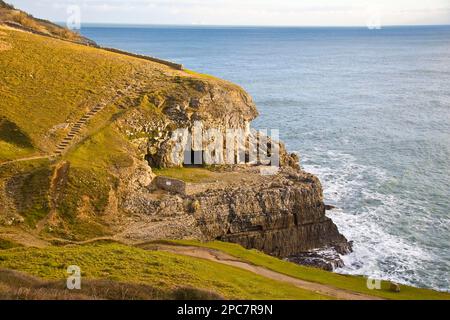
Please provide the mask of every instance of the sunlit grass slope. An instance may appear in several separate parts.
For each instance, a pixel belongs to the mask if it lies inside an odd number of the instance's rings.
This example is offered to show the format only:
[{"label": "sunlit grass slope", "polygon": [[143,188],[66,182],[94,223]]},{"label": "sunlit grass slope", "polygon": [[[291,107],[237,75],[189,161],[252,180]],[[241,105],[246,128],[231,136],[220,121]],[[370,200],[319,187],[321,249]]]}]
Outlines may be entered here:
[{"label": "sunlit grass slope", "polygon": [[253,264],[300,279],[319,283],[333,286],[337,288],[345,289],[370,295],[391,299],[400,299],[404,300],[411,299],[441,299],[450,300],[450,294],[438,292],[430,290],[411,287],[402,285],[400,294],[389,291],[390,282],[386,281],[382,281],[382,286],[381,290],[371,290],[367,288],[367,279],[363,277],[357,276],[342,275],[325,271],[319,269],[302,266],[272,257],[256,250],[248,250],[239,245],[235,244],[216,241],[203,243],[196,241],[170,241],[173,243],[184,245],[191,245],[215,249],[229,254],[233,256]]},{"label": "sunlit grass slope", "polygon": [[241,269],[201,259],[194,258],[158,251],[150,251],[114,243],[99,243],[87,245],[64,247],[51,247],[42,249],[30,248],[14,248],[7,250],[0,250],[0,268],[11,269],[24,272],[48,280],[59,280],[67,278],[66,270],[69,265],[78,265],[81,269],[83,279],[99,279],[150,285],[164,290],[187,286],[214,292],[225,298],[236,299],[322,299],[327,298],[312,292],[306,291],[289,284],[272,280]]},{"label": "sunlit grass slope", "polygon": [[[112,97],[116,91],[125,87],[133,77],[137,69],[147,62],[129,57],[63,41],[5,28],[0,26],[0,42],[9,46],[0,52],[0,161],[17,158],[34,152],[51,151],[60,138],[65,123],[77,121],[81,116],[98,103]],[[7,130],[14,126],[14,131]]]}]

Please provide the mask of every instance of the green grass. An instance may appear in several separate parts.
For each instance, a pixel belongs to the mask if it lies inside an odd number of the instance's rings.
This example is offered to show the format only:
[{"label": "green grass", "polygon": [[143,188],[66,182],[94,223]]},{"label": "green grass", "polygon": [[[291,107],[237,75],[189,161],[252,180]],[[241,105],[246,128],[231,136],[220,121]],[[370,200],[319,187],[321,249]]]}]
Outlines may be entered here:
[{"label": "green grass", "polygon": [[16,195],[22,207],[20,211],[21,215],[25,218],[25,223],[33,229],[37,223],[49,213],[48,193],[52,171],[49,167],[42,167],[31,172],[31,174],[25,178],[22,186],[20,192]]},{"label": "green grass", "polygon": [[13,248],[20,247],[20,245],[12,241],[6,239],[0,238],[0,250],[5,250]]},{"label": "green grass", "polygon": [[18,156],[24,157],[27,155],[32,153],[34,148],[32,144],[31,140],[26,133],[22,132],[18,126],[14,123],[3,117],[0,117],[0,150],[2,151],[0,154],[0,161],[3,161],[13,159]]},{"label": "green grass", "polygon": [[0,140],[0,163],[19,158],[23,158],[29,156],[30,156],[34,153],[34,149],[30,148],[22,148],[12,143],[9,143],[5,141]]},{"label": "green grass", "polygon": [[202,243],[204,242],[180,240],[182,241],[169,241],[173,243],[183,245],[190,245],[209,248],[219,250],[250,263],[281,273],[300,279],[328,285],[357,292],[389,299],[400,299],[404,300],[413,299],[441,299],[450,300],[450,294],[430,290],[411,287],[402,285],[400,294],[389,291],[389,282],[382,281],[382,290],[371,290],[367,288],[367,278],[358,276],[341,275],[325,271],[319,269],[302,266],[272,257],[256,250],[248,250],[239,245],[235,244],[216,241]]},{"label": "green grass", "polygon": [[188,69],[186,69],[182,70],[189,74],[200,78],[212,79],[213,80],[218,80],[219,78],[213,76],[208,74],[201,73]]},{"label": "green grass", "polygon": [[[80,240],[109,235],[109,231],[103,218],[108,204],[110,191],[117,189],[118,181],[113,173],[117,170],[133,166],[133,160],[130,155],[134,152],[130,147],[128,140],[110,125],[99,130],[94,134],[88,137],[67,154],[63,159],[70,163],[70,167],[65,188],[61,193],[58,210],[66,223],[66,233],[61,233],[63,229],[53,230],[54,233],[60,232],[59,236]],[[79,219],[79,211],[81,207],[85,207],[89,214],[83,219]]]},{"label": "green grass", "polygon": [[25,161],[16,162],[1,166],[0,167],[0,179],[5,179],[14,175],[24,174],[37,169],[42,168],[49,167],[51,162],[46,158],[41,159]]},{"label": "green grass", "polygon": [[110,126],[107,127],[88,137],[66,156],[66,159],[70,162],[73,167],[89,169],[100,171],[114,167],[121,168],[132,166],[133,161],[130,155],[130,148],[126,139],[119,133]]},{"label": "green grass", "polygon": [[105,219],[105,211],[107,207],[109,198],[109,192],[116,182],[115,178],[106,172],[97,171],[90,169],[71,167],[66,177],[67,181],[60,193],[57,205],[59,217],[62,219],[61,224],[52,229],[50,233],[54,236],[66,238],[73,240],[85,240],[90,238],[110,235]]},{"label": "green grass", "polygon": [[214,179],[214,172],[204,168],[191,168],[188,167],[184,168],[166,168],[160,169],[156,168],[152,170],[156,175],[165,176],[181,180],[186,182],[195,183],[206,182],[210,181]]},{"label": "green grass", "polygon": [[114,88],[123,88],[136,71],[144,62],[140,60],[100,50],[23,32],[8,30],[0,27],[1,32],[7,34],[2,41],[6,41],[12,45],[12,49],[1,52],[0,67],[0,118],[7,119],[9,126],[13,126],[15,131],[20,133],[21,144],[10,143],[12,131],[5,132],[0,128],[0,159],[9,159],[14,154],[11,145],[20,147],[24,151],[17,153],[17,158],[29,153],[31,149],[49,152],[53,150],[60,137],[60,128],[51,134],[53,128],[59,124],[77,121],[83,114],[100,100],[110,98],[114,92]]},{"label": "green grass", "polygon": [[83,278],[92,279],[100,279],[150,285],[156,288],[162,288],[166,289],[187,286],[199,289],[210,290],[226,298],[241,299],[322,299],[327,298],[318,294],[303,290],[289,284],[265,278],[244,270],[205,260],[183,256],[165,252],[145,250],[114,243],[97,243],[83,246],[51,247],[42,249],[32,248],[13,248],[5,251],[0,250],[0,268],[10,269],[23,272],[49,280],[58,280],[67,278],[66,270],[69,265],[78,265],[81,269]]}]

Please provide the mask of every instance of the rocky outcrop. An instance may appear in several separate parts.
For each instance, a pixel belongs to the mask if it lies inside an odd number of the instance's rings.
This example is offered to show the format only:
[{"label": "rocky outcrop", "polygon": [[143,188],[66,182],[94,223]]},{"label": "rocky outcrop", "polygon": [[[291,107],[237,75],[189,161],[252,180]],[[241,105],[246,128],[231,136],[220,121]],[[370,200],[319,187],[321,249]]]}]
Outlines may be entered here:
[{"label": "rocky outcrop", "polygon": [[[338,268],[344,267],[345,265],[338,251],[333,247],[328,247],[321,249],[315,249],[289,256],[285,260],[299,264],[312,267],[316,267],[328,271],[332,271]],[[349,247],[344,253],[346,253],[351,248]]]},{"label": "rocky outcrop", "polygon": [[[128,210],[146,216],[146,222],[137,221],[123,234],[128,238],[139,240],[149,240],[173,237],[173,229],[177,230],[181,238],[198,238],[204,240],[219,240],[238,243],[247,248],[254,248],[279,257],[286,257],[298,254],[315,248],[332,247],[342,254],[349,252],[350,246],[334,224],[325,214],[321,184],[317,178],[310,174],[290,168],[285,168],[276,176],[267,177],[261,176],[256,168],[239,169],[238,174],[245,176],[245,182],[241,181],[223,183],[221,187],[216,187],[197,193],[185,195],[180,194],[166,195],[162,200],[148,195],[143,197],[129,194],[125,201]],[[158,225],[165,224],[161,221],[169,221],[172,228],[167,235],[159,228],[156,234],[153,221]]]},{"label": "rocky outcrop", "polygon": [[[345,237],[340,234],[336,226],[325,214],[321,183],[316,177],[301,170],[298,155],[288,154],[283,144],[278,143],[281,171],[274,175],[265,176],[261,173],[264,168],[257,162],[247,165],[228,166],[224,173],[216,175],[217,183],[189,183],[181,188],[170,184],[172,180],[164,178],[156,179],[144,189],[123,193],[121,207],[132,217],[121,234],[124,238],[141,241],[169,238],[192,238],[204,240],[220,240],[238,243],[248,248],[254,248],[275,256],[284,257],[296,256],[317,248],[332,248],[342,255],[352,250]],[[243,90],[237,86],[221,80],[181,77],[174,80],[177,90],[146,94],[141,103],[141,108],[133,110],[124,118],[119,121],[119,126],[132,140],[151,167],[180,167],[184,164],[173,160],[174,147],[173,132],[181,128],[189,132],[195,131],[199,122],[204,130],[215,128],[224,133],[228,129],[239,129],[247,133],[248,138],[257,134],[250,127],[250,123],[258,114],[251,97]],[[256,145],[246,144],[247,149],[260,147],[260,143]],[[185,150],[181,149],[177,152],[182,160]],[[274,142],[268,139],[268,144],[274,146]]]},{"label": "rocky outcrop", "polygon": [[208,239],[217,239],[241,244],[247,248],[254,248],[276,256],[285,257],[315,248],[331,246],[339,247],[347,242],[344,237],[340,235],[334,223],[326,217],[322,202],[320,185],[299,182],[295,180],[287,180],[283,182],[293,182],[293,185],[280,183],[275,186],[270,184],[256,188],[249,186],[244,186],[240,189],[233,189],[222,192],[213,191],[196,197],[200,204],[198,216],[199,225],[202,232]]},{"label": "rocky outcrop", "polygon": [[[251,162],[249,152],[257,153],[266,148],[279,150],[279,164],[298,168],[298,156],[289,154],[282,143],[273,140],[264,133],[260,133],[250,127],[250,123],[258,114],[251,97],[241,88],[228,82],[214,78],[208,79],[189,77],[176,77],[175,82],[176,89],[149,93],[144,96],[141,102],[141,108],[133,110],[124,118],[119,121],[119,126],[122,130],[136,145],[151,167],[167,168],[172,167],[183,167],[187,152],[202,154],[208,145],[216,143],[225,148],[230,131],[244,136],[240,144],[236,141],[234,152],[238,153],[245,149],[245,156],[235,163],[244,161]],[[223,152],[216,156],[215,162],[210,164],[227,164],[227,154]],[[211,130],[221,136],[206,136],[207,130]],[[261,158],[255,157],[252,164],[260,164]],[[195,135],[201,131],[200,143],[196,140]],[[188,139],[188,135],[194,136]]]}]

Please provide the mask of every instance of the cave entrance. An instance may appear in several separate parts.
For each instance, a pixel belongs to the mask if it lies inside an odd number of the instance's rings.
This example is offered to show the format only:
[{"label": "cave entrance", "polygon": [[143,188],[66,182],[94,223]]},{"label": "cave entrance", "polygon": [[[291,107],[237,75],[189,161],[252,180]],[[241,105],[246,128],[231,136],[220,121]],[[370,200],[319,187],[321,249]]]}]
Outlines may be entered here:
[{"label": "cave entrance", "polygon": [[204,163],[203,161],[204,157],[204,152],[202,151],[186,150],[184,153],[184,157],[183,166],[186,167],[202,167]]}]

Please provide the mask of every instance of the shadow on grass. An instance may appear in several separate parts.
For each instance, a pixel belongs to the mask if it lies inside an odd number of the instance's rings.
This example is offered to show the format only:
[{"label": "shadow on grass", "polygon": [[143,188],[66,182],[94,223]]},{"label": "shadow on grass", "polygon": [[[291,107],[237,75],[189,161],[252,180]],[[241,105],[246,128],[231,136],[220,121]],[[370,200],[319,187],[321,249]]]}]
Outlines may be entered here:
[{"label": "shadow on grass", "polygon": [[67,290],[65,280],[53,281],[47,281],[17,271],[6,269],[0,269],[0,299],[3,300],[164,300],[223,300],[221,296],[213,292],[189,287],[181,287],[165,290],[142,284],[127,283],[108,280],[102,280],[82,279],[81,290]]}]

